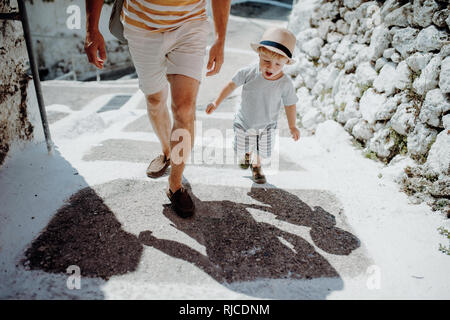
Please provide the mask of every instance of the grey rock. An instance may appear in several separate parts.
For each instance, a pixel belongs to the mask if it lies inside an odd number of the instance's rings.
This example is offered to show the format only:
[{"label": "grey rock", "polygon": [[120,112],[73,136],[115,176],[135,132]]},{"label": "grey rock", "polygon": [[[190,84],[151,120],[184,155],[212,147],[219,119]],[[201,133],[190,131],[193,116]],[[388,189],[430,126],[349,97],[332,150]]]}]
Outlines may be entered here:
[{"label": "grey rock", "polygon": [[437,135],[437,131],[429,128],[425,125],[420,122],[418,122],[414,128],[414,130],[408,134],[407,139],[408,152],[412,155],[417,156],[422,156],[427,154],[431,146],[435,140]]},{"label": "grey rock", "polygon": [[343,36],[341,33],[335,32],[330,32],[329,34],[328,32],[326,39],[328,43],[340,42],[338,41],[342,40]]},{"label": "grey rock", "polygon": [[373,124],[375,123],[377,114],[379,111],[383,109],[386,102],[386,96],[376,93],[373,88],[368,88],[370,89],[366,90],[360,100],[359,108],[363,119],[365,119],[368,123]]},{"label": "grey rock", "polygon": [[357,85],[356,74],[347,74],[341,71],[334,83],[332,91],[332,95],[334,99],[335,103],[339,108],[343,108],[352,104],[355,103],[357,97],[360,97],[360,91],[358,83]]},{"label": "grey rock", "polygon": [[376,60],[375,68],[376,72],[379,72],[388,61],[388,60],[384,58],[380,58]]},{"label": "grey rock", "polygon": [[352,46],[352,50],[355,55],[356,53],[356,57],[352,60],[357,65],[361,64],[362,63],[370,61],[370,55],[373,51],[368,46],[361,44],[353,44]]},{"label": "grey rock", "polygon": [[443,9],[445,10],[441,10],[434,13],[432,20],[433,23],[439,27],[443,28],[446,27],[446,20],[449,16],[450,14],[450,10],[448,9]]},{"label": "grey rock", "polygon": [[445,130],[450,130],[450,114],[448,114],[444,116],[443,115],[442,120],[443,126]]},{"label": "grey rock", "polygon": [[372,126],[365,120],[361,119],[353,126],[352,131],[352,135],[356,138],[360,140],[365,141],[369,140],[373,135],[373,130]]},{"label": "grey rock", "polygon": [[302,118],[302,125],[307,129],[315,129],[319,123],[323,121],[324,119],[323,115],[317,109],[313,108],[311,108],[311,109],[307,111],[305,115]]},{"label": "grey rock", "polygon": [[398,133],[402,135],[407,135],[411,129],[414,125],[415,117],[415,111],[411,101],[408,103],[402,103],[398,106],[396,111],[390,120],[392,128]]},{"label": "grey rock", "polygon": [[408,65],[414,72],[419,73],[425,68],[433,56],[433,54],[431,53],[426,53],[418,52],[410,56],[405,60]]},{"label": "grey rock", "polygon": [[345,123],[344,128],[346,131],[351,132],[352,132],[353,127],[358,123],[360,119],[358,118],[352,118],[350,119]]},{"label": "grey rock", "polygon": [[444,45],[441,49],[439,55],[440,53],[440,56],[444,59],[449,56],[450,56],[450,44],[446,45]]},{"label": "grey rock", "polygon": [[385,50],[389,47],[391,40],[392,37],[390,33],[388,28],[387,28],[383,25],[381,25],[376,27],[373,31],[370,41],[370,48],[372,52],[370,57],[369,58],[374,61],[375,61],[382,56]]},{"label": "grey rock", "polygon": [[357,20],[356,18],[350,22],[350,24],[348,34],[355,34],[357,32],[359,25],[359,20]]},{"label": "grey rock", "polygon": [[336,31],[342,34],[347,34],[349,30],[350,25],[344,20],[342,19],[340,19],[335,23],[336,27]]},{"label": "grey rock", "polygon": [[393,53],[391,57],[391,61],[393,61],[395,63],[400,63],[398,62],[402,61],[402,57],[401,56],[398,52],[394,52],[394,55]]},{"label": "grey rock", "polygon": [[328,32],[336,30],[335,29],[335,24],[329,20],[325,20],[321,22],[318,29],[318,36],[322,39],[324,40],[328,38],[327,37]]},{"label": "grey rock", "polygon": [[300,49],[302,45],[302,44],[314,38],[318,37],[319,33],[317,28],[309,28],[302,30],[303,31],[297,33],[296,38],[297,41],[296,44]]},{"label": "grey rock", "polygon": [[401,57],[406,58],[416,49],[416,38],[419,31],[416,29],[409,27],[406,28],[393,30],[394,34],[393,33],[392,46],[403,56]]},{"label": "grey rock", "polygon": [[442,177],[436,181],[432,184],[429,190],[430,194],[435,197],[450,197],[450,177]]},{"label": "grey rock", "polygon": [[390,130],[389,128],[385,128],[377,131],[369,142],[368,149],[376,153],[379,157],[383,158],[387,158],[391,156],[392,150],[394,146],[394,140],[389,138],[390,136]]},{"label": "grey rock", "polygon": [[357,68],[355,73],[359,84],[363,86],[371,86],[376,78],[377,77],[377,73],[370,62],[365,62],[360,64],[359,64]]},{"label": "grey rock", "polygon": [[440,74],[439,79],[439,86],[442,92],[445,93],[450,93],[450,56],[448,56],[442,61]]},{"label": "grey rock", "polygon": [[417,36],[416,43],[416,50],[420,51],[425,52],[436,50],[438,50],[448,41],[448,37],[446,32],[437,30],[437,28],[433,25],[420,31]]},{"label": "grey rock", "polygon": [[357,21],[358,20],[356,16],[356,11],[348,10],[341,16],[344,18],[345,22],[349,24],[350,25],[353,21]]},{"label": "grey rock", "polygon": [[446,176],[450,175],[450,134],[448,134],[446,130],[440,132],[437,136],[435,141],[431,147],[425,165],[426,170],[441,175]]},{"label": "grey rock", "polygon": [[390,59],[391,57],[396,51],[394,48],[390,48],[386,49],[383,53],[383,57],[386,59]]},{"label": "grey rock", "polygon": [[384,17],[384,23],[387,27],[396,26],[402,27],[406,27],[409,25],[408,20],[408,16],[412,14],[412,5],[408,3],[401,7],[392,11]]},{"label": "grey rock", "polygon": [[310,19],[315,9],[320,7],[320,0],[309,0],[304,2],[302,5],[297,5],[293,6],[290,16],[289,21],[295,21],[295,23],[289,23],[288,25],[289,29],[295,34],[297,34],[302,31],[306,29],[311,27],[310,24]]},{"label": "grey rock", "polygon": [[354,9],[360,6],[363,1],[361,0],[344,0],[344,6],[345,6],[350,9]]},{"label": "grey rock", "polygon": [[411,85],[411,71],[405,61],[402,61],[397,65],[395,77],[396,77],[395,86],[397,88],[401,90],[405,89]]},{"label": "grey rock", "polygon": [[383,67],[380,72],[378,76],[375,80],[373,84],[374,88],[379,92],[384,92],[388,95],[392,94],[395,90],[396,78],[395,76],[396,72],[396,68],[395,64],[388,62]]},{"label": "grey rock", "polygon": [[348,120],[354,118],[361,118],[361,113],[358,109],[357,111],[357,105],[354,101],[353,103],[349,103],[345,108],[343,114],[344,119]]},{"label": "grey rock", "polygon": [[423,95],[428,91],[433,89],[437,87],[440,68],[441,63],[442,59],[439,55],[435,55],[421,73],[419,77],[414,81],[413,86],[414,90],[419,94]]},{"label": "grey rock", "polygon": [[425,28],[426,27],[430,26],[432,22],[432,18],[434,14],[439,8],[439,6],[436,1],[432,0],[414,0],[413,9],[412,22],[417,25]]},{"label": "grey rock", "polygon": [[320,56],[320,50],[324,43],[324,41],[320,38],[315,38],[308,41],[302,45],[302,50],[311,57],[314,58],[319,58]]},{"label": "grey rock", "polygon": [[441,118],[443,113],[450,110],[450,104],[442,93],[440,89],[436,89],[429,91],[426,95],[424,102],[419,115],[419,119],[424,123],[426,123],[434,127],[443,127]]},{"label": "grey rock", "polygon": [[396,111],[398,106],[399,102],[397,97],[391,97],[386,100],[386,101],[376,113],[375,116],[376,121],[385,120],[389,120]]},{"label": "grey rock", "polygon": [[399,1],[397,0],[388,0],[387,2],[386,0],[380,10],[380,14],[383,19],[390,13],[396,9],[399,8]]}]

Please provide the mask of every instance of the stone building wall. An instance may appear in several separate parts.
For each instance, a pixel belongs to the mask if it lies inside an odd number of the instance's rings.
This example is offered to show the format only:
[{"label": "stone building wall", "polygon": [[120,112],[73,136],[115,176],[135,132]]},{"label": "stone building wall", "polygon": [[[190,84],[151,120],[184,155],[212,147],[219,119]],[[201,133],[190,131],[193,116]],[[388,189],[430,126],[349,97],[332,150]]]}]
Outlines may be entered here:
[{"label": "stone building wall", "polygon": [[299,0],[294,7],[289,20],[289,27],[297,36],[296,55],[298,62],[287,70],[294,77],[299,99],[298,110],[302,125],[306,132],[313,134],[319,122],[332,119],[340,123],[355,139],[355,143],[363,149],[367,157],[381,160],[388,164],[395,158],[408,156],[416,161],[416,167],[409,167],[399,179],[405,191],[421,200],[425,200],[432,196],[432,204],[437,208],[448,207],[450,196],[450,66],[450,4],[446,1],[425,0],[381,1],[346,0],[333,1],[317,0]]},{"label": "stone building wall", "polygon": [[[28,59],[25,41],[23,35],[22,25],[20,21],[0,20],[0,105],[0,166],[4,163],[6,156],[14,149],[21,146],[25,142],[34,141],[38,142],[44,140],[42,128],[40,121],[39,111],[33,85],[32,78],[27,74],[28,66]],[[17,11],[17,1],[4,0],[0,2],[0,12],[4,13],[9,12]]]}]

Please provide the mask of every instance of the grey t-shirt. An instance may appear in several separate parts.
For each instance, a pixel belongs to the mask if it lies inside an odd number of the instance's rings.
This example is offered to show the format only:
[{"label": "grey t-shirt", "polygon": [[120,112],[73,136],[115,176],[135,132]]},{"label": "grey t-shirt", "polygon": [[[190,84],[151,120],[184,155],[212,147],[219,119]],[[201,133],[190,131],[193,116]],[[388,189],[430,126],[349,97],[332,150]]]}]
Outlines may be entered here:
[{"label": "grey t-shirt", "polygon": [[241,104],[235,117],[235,121],[247,130],[251,128],[256,129],[262,129],[269,125],[277,123],[280,109],[282,105],[287,106],[292,105],[297,103],[298,99],[296,95],[293,83],[285,74],[279,79],[273,81],[265,79],[259,69],[259,64],[257,63],[243,68],[237,71],[231,80],[238,86],[243,85],[241,99]]}]

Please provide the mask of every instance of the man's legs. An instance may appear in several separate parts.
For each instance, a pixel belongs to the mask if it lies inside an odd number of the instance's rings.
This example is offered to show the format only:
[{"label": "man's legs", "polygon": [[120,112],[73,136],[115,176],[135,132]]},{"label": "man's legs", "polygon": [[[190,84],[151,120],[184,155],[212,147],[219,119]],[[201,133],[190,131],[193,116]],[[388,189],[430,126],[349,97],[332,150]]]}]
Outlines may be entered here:
[{"label": "man's legs", "polygon": [[167,105],[168,89],[167,85],[163,90],[154,94],[146,95],[147,109],[148,115],[152,126],[154,130],[160,141],[163,153],[168,160],[170,157],[170,146],[171,122],[168,111]]},{"label": "man's legs", "polygon": [[171,91],[173,120],[173,126],[171,132],[170,146],[171,152],[171,173],[169,179],[169,186],[171,191],[174,192],[181,188],[182,177],[186,161],[194,144],[194,134],[195,107],[199,86],[199,81],[187,76],[176,74],[169,74],[167,77],[171,87]]}]

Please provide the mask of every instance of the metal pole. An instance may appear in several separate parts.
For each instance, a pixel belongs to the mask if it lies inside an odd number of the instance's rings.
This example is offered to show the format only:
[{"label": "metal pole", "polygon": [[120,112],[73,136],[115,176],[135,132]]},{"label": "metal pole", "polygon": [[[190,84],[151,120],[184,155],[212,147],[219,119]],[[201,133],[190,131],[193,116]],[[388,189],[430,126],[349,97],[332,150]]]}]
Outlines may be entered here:
[{"label": "metal pole", "polygon": [[30,34],[30,30],[24,0],[18,0],[19,11],[24,33],[24,37],[25,39],[33,78],[40,114],[47,146],[48,153],[50,154],[52,150],[52,143],[48,124],[43,97],[39,76],[37,64],[34,56],[32,42]]}]

